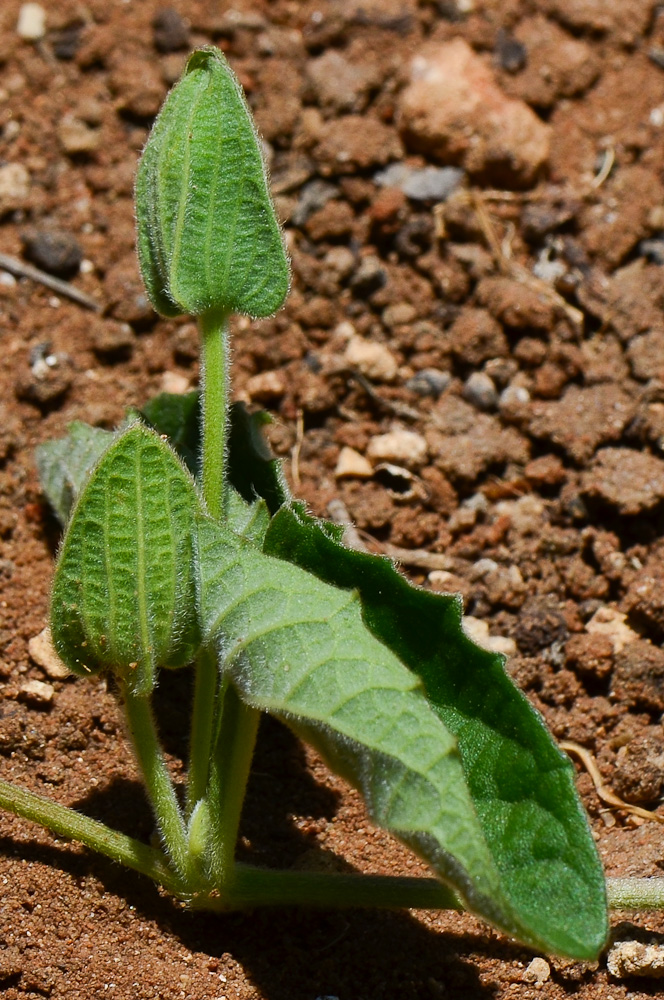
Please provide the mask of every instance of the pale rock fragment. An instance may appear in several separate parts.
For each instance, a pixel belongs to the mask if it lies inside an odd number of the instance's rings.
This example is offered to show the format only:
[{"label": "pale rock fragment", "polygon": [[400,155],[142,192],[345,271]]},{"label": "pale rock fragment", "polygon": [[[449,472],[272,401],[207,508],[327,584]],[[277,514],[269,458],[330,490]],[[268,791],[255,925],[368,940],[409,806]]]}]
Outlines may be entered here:
[{"label": "pale rock fragment", "polygon": [[344,355],[346,363],[351,367],[357,368],[360,372],[368,378],[380,382],[392,382],[396,377],[398,370],[398,364],[396,359],[389,349],[383,344],[370,341],[358,336],[352,336],[348,343]]},{"label": "pale rock fragment", "polygon": [[429,43],[418,52],[412,62],[410,83],[402,93],[399,105],[398,124],[407,147],[445,162],[462,164],[471,174],[489,174],[495,184],[530,185],[547,161],[550,147],[550,130],[524,102],[509,98],[499,87],[490,68],[462,38]]},{"label": "pale rock fragment", "polygon": [[489,624],[484,620],[469,616],[462,616],[462,628],[467,637],[484,649],[491,652],[504,654],[508,656],[513,655],[517,652],[517,645],[513,639],[506,637],[489,635]]},{"label": "pale rock fragment", "polygon": [[34,2],[30,2],[22,5],[19,10],[19,14],[16,29],[18,36],[27,41],[37,41],[43,38],[46,33],[46,10],[40,5]]},{"label": "pale rock fragment", "polygon": [[389,432],[373,437],[369,442],[367,449],[367,454],[370,459],[379,462],[392,462],[404,465],[409,468],[420,467],[426,462],[428,453],[426,440],[418,433],[398,428]]},{"label": "pale rock fragment", "polygon": [[640,976],[658,978],[664,977],[664,944],[646,944],[636,941],[621,941],[615,943],[611,948],[607,956],[607,969],[612,976],[618,979],[622,979],[632,976]]},{"label": "pale rock fragment", "polygon": [[33,662],[42,668],[50,679],[62,679],[69,676],[69,670],[58,655],[53,646],[50,627],[46,626],[38,635],[31,638],[28,642],[28,653]]},{"label": "pale rock fragment", "polygon": [[502,605],[514,609],[518,608],[524,603],[528,588],[516,563],[508,566],[501,566],[487,575],[485,581],[488,599],[492,605]]},{"label": "pale rock fragment", "polygon": [[265,402],[282,397],[285,393],[287,388],[285,376],[279,371],[264,371],[253,376],[248,380],[246,388],[251,399]]},{"label": "pale rock fragment", "polygon": [[524,982],[532,983],[536,986],[541,986],[549,980],[551,972],[549,964],[544,958],[538,957],[534,957],[525,970],[522,977]]},{"label": "pale rock fragment", "polygon": [[88,154],[98,149],[101,142],[101,133],[73,115],[65,115],[58,127],[58,139],[64,151],[69,155]]},{"label": "pale rock fragment", "polygon": [[30,176],[27,170],[21,163],[8,163],[0,167],[0,216],[6,213],[24,207],[29,195],[30,187]]},{"label": "pale rock fragment", "polygon": [[348,446],[343,446],[339,454],[335,471],[336,478],[368,478],[372,476],[373,470],[371,463],[361,454],[354,449]]},{"label": "pale rock fragment", "polygon": [[176,372],[166,370],[163,372],[161,380],[161,388],[164,393],[179,395],[187,394],[191,387],[189,380],[184,376]]},{"label": "pale rock fragment", "polygon": [[514,501],[508,500],[499,502],[496,506],[496,515],[509,517],[512,527],[518,534],[523,536],[539,534],[548,520],[544,503],[534,495],[527,494]]},{"label": "pale rock fragment", "polygon": [[18,695],[19,699],[38,706],[44,706],[51,703],[54,696],[55,690],[52,684],[36,680],[28,680],[19,687]]},{"label": "pale rock fragment", "polygon": [[608,606],[604,606],[599,608],[586,624],[586,632],[603,634],[608,637],[613,646],[614,653],[618,653],[629,643],[636,640],[640,637],[626,623],[626,615]]}]

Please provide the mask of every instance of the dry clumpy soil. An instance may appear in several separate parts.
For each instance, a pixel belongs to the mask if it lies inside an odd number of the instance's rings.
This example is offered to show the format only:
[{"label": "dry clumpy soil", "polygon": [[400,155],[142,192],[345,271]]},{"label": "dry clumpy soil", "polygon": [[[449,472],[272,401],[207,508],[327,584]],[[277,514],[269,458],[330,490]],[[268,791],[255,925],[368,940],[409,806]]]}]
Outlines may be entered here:
[{"label": "dry clumpy soil", "polygon": [[[0,14],[0,251],[65,279],[99,305],[95,312],[31,280],[0,270],[0,774],[148,840],[151,818],[127,752],[115,702],[103,684],[49,678],[28,653],[28,642],[44,627],[57,531],[35,478],[34,448],[78,418],[107,428],[159,390],[184,391],[197,383],[196,333],[190,322],[157,320],[145,299],[133,255],[132,173],[150,124],[191,47],[212,42],[222,47],[245,86],[263,137],[293,263],[293,287],[287,306],[270,322],[235,324],[235,394],[274,413],[272,443],[297,488],[317,513],[346,510],[373,551],[418,550],[404,558],[405,569],[422,586],[462,591],[468,611],[512,652],[508,667],[559,738],[577,742],[594,755],[604,780],[627,801],[657,810],[664,787],[661,716],[664,709],[664,208],[664,13],[652,0],[241,0],[172,1],[67,0],[47,6],[45,25],[18,29],[20,2],[4,0]],[[0,817],[0,987],[7,1000],[34,998],[361,1000],[432,998],[619,1000],[659,995],[655,980],[613,978],[605,966],[550,960],[549,966],[469,917],[449,914],[268,912],[229,916],[189,915],[143,879],[3,813]],[[256,857],[273,864],[308,864],[328,851],[360,871],[414,872],[421,866],[366,821],[359,799],[277,724],[265,724],[259,739],[243,832]],[[664,854],[663,827],[602,805],[582,770],[578,782],[609,874],[658,875]],[[178,676],[160,688],[160,715],[174,772],[181,770],[186,679]],[[642,941],[664,941],[659,917],[637,919]]]}]

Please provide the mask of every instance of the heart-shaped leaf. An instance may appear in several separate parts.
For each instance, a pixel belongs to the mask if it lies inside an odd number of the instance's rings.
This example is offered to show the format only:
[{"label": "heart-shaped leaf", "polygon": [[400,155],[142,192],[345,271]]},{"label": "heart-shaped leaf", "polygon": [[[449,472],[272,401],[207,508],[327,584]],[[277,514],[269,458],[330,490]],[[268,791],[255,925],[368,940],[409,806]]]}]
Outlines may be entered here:
[{"label": "heart-shaped leaf", "polygon": [[181,666],[193,660],[200,641],[197,623],[192,539],[199,502],[194,483],[168,444],[138,422],[115,439],[92,470],[73,511],[60,553],[53,585],[51,611],[51,629],[55,648],[70,669],[84,676],[106,668],[116,671],[135,694],[144,695],[153,689],[157,666]]}]

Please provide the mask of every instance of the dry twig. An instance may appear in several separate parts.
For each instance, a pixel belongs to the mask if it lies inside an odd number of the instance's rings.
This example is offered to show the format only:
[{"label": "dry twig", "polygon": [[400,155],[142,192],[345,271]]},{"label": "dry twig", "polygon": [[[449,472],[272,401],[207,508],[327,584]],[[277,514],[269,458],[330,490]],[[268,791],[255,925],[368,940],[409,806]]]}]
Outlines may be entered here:
[{"label": "dry twig", "polygon": [[95,300],[68,282],[64,281],[45,272],[12,256],[0,252],[0,268],[10,273],[16,277],[24,277],[36,282],[88,309],[98,312],[101,307]]},{"label": "dry twig", "polygon": [[605,782],[591,753],[579,744],[569,741],[559,741],[560,748],[569,754],[577,757],[586,769],[593,782],[597,794],[601,801],[608,805],[644,819],[664,824],[664,816],[626,802],[614,793]]}]

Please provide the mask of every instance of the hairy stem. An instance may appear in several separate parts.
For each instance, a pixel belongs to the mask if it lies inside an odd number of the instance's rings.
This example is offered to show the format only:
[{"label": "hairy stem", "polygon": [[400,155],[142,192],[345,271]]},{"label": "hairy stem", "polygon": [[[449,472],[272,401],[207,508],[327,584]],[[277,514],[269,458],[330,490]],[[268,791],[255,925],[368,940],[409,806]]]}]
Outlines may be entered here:
[{"label": "hairy stem", "polygon": [[636,910],[641,911],[660,910],[664,909],[664,878],[658,877],[642,878],[628,877],[622,878],[614,877],[606,879],[607,896],[610,909],[619,910]]},{"label": "hairy stem", "polygon": [[216,886],[224,893],[226,884],[233,878],[235,851],[239,824],[260,716],[259,712],[241,701],[232,685],[227,685],[224,692],[223,707],[214,754],[211,764],[209,802],[211,826],[211,865]]},{"label": "hairy stem", "polygon": [[123,699],[134,750],[165,847],[178,872],[185,877],[189,874],[189,853],[184,821],[158,738],[149,697],[133,695],[125,688]]},{"label": "hairy stem", "polygon": [[89,848],[149,877],[176,895],[183,895],[183,885],[177,875],[168,867],[167,860],[163,853],[135,839],[113,830],[104,824],[80,814],[72,809],[0,780],[0,806],[20,817],[40,824],[59,836],[79,842]]},{"label": "hairy stem", "polygon": [[213,311],[200,316],[201,338],[202,342],[201,357],[202,410],[203,428],[202,467],[202,485],[203,495],[209,514],[217,520],[223,516],[226,504],[225,464],[228,432],[229,378],[228,314]]},{"label": "hairy stem", "polygon": [[218,674],[216,658],[210,650],[203,648],[197,657],[195,671],[194,699],[192,716],[186,810],[186,815],[188,819],[195,806],[206,794],[210,763],[218,689]]},{"label": "hairy stem", "polygon": [[356,907],[387,908],[463,909],[453,892],[436,879],[422,878],[266,869],[240,863],[235,866],[233,877],[220,896],[200,894],[192,902],[192,907],[207,909],[241,909],[259,906],[306,906],[320,908]]}]

